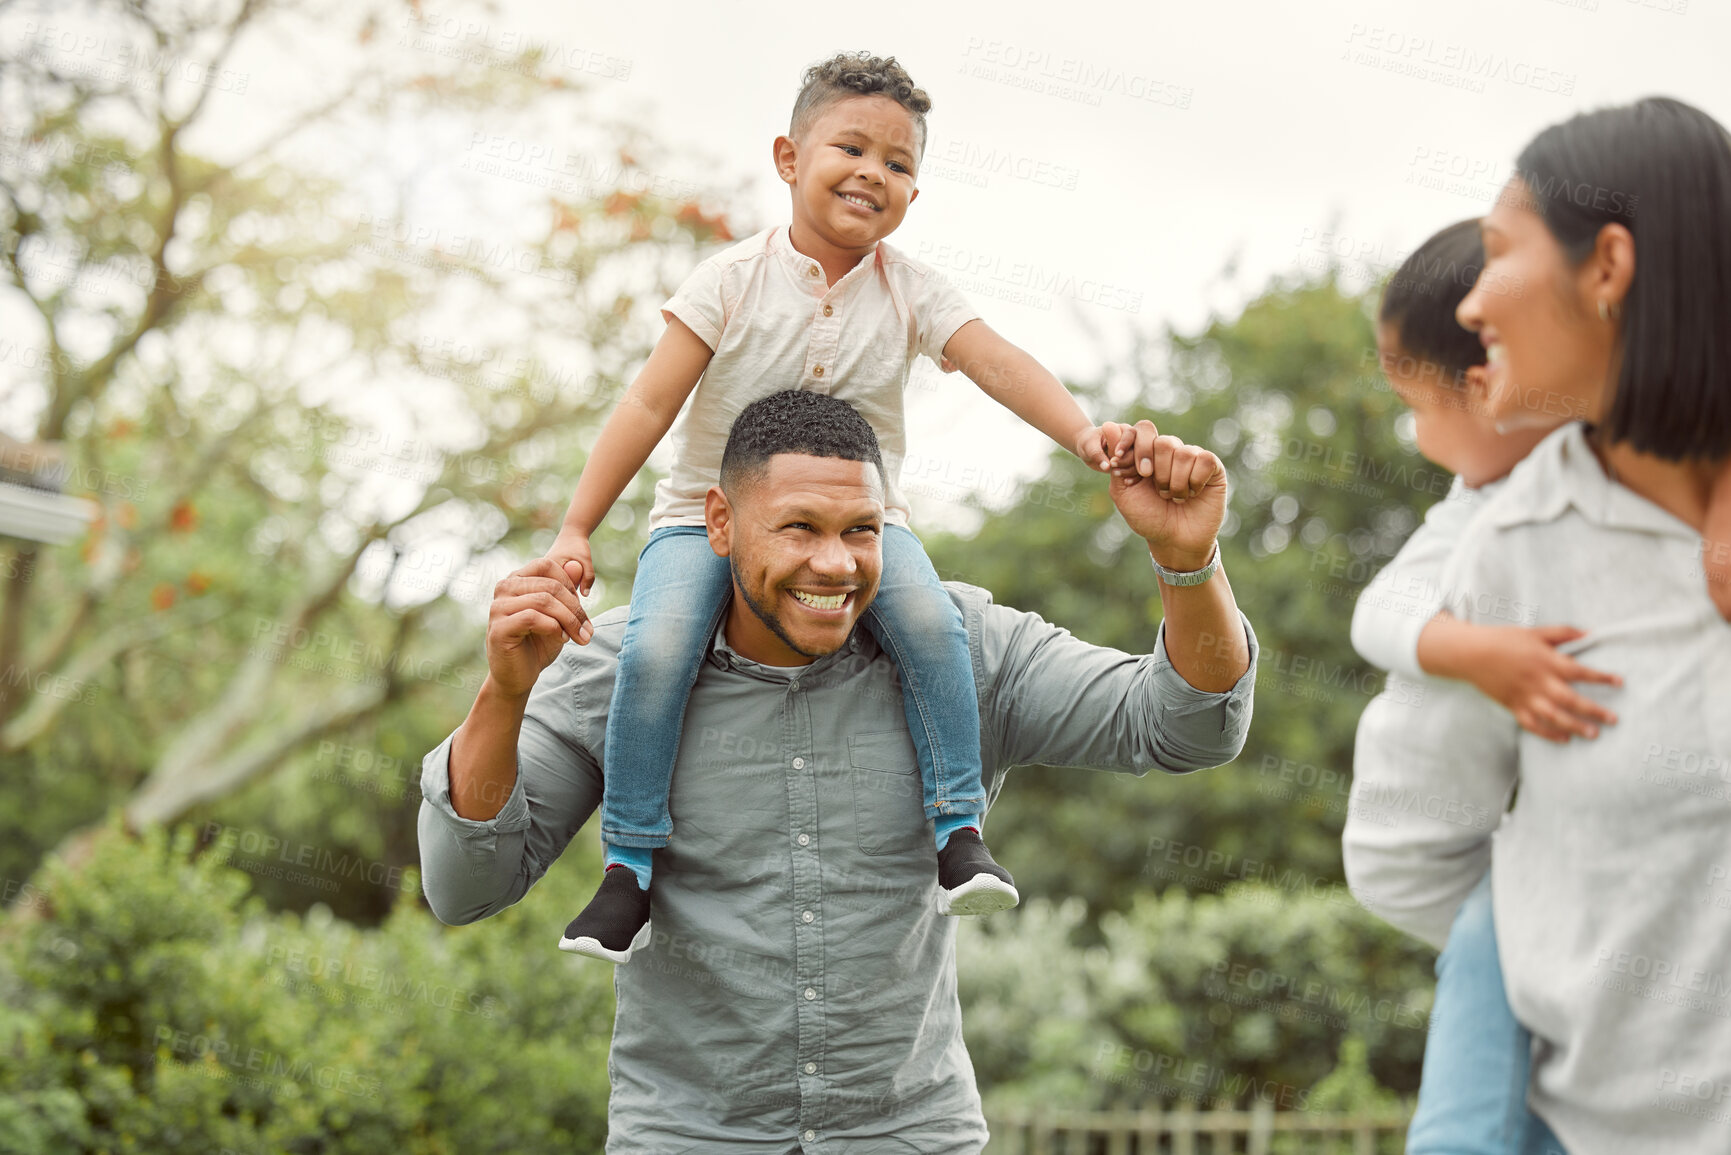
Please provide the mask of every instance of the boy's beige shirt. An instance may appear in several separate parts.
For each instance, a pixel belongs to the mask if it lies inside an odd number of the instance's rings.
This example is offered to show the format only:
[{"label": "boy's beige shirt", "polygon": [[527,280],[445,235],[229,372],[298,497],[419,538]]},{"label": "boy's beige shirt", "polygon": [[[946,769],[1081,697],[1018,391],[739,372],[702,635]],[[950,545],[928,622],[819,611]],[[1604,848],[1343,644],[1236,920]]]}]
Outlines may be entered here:
[{"label": "boy's beige shirt", "polygon": [[770,393],[796,388],[829,394],[849,402],[869,421],[879,439],[887,475],[886,522],[906,526],[909,510],[896,482],[906,450],[903,393],[915,358],[923,353],[938,362],[951,335],[979,314],[939,273],[884,243],[830,287],[819,264],[792,247],[786,225],[761,232],[701,263],[663,308],[663,316],[683,321],[714,353],[674,430],[675,459],[669,477],[657,485],[650,527],[704,524],[704,499],[709,487],[718,482],[721,457],[733,421],[746,406]]}]

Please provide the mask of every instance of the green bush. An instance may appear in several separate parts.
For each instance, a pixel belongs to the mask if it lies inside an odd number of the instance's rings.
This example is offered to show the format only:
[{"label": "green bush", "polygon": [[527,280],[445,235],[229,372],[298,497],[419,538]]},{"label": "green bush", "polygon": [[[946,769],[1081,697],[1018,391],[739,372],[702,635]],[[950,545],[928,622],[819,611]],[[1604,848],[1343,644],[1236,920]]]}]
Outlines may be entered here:
[{"label": "green bush", "polygon": [[1175,889],[1139,896],[1128,912],[1101,918],[1105,946],[1076,946],[1087,913],[1080,899],[1058,904],[1032,899],[1018,915],[992,924],[963,923],[959,949],[959,981],[968,1044],[988,1107],[1004,1110],[1057,1102],[1074,1109],[1270,1104],[1281,1110],[1385,1108],[1416,1087],[1434,985],[1433,952],[1360,910],[1343,891],[1297,892],[1245,882],[1216,895],[1191,896]]},{"label": "green bush", "polygon": [[[0,934],[0,1150],[27,1155],[128,1152],[465,1155],[599,1150],[604,1140],[612,995],[610,969],[558,954],[550,940],[598,866],[588,836],[521,905],[473,928],[441,928],[421,906],[411,885],[383,926],[361,930],[316,906],[305,915],[269,912],[248,890],[250,879],[209,853],[194,858],[188,832],[132,839],[110,832],[76,874],[51,864]],[[1336,896],[1242,883],[1217,895],[1143,894],[1128,911],[1101,919],[1104,946],[1078,946],[1084,904],[1031,900],[1013,917],[961,925],[960,980],[967,1039],[989,1109],[1060,1103],[1073,1109],[1267,1102],[1290,1109],[1375,1109],[1415,1086],[1431,992],[1431,953]]]},{"label": "green bush", "polygon": [[580,850],[524,903],[476,928],[441,928],[421,907],[412,884],[381,928],[358,930],[317,906],[305,916],[269,912],[248,891],[250,879],[209,854],[193,859],[190,831],[172,840],[158,832],[137,840],[110,833],[76,874],[52,864],[37,880],[24,912],[0,931],[0,1148],[26,1155],[70,1152],[243,1153],[456,1155],[599,1150],[605,1138],[608,1046],[613,1005],[610,969],[557,953],[552,941],[596,865],[594,850]]}]

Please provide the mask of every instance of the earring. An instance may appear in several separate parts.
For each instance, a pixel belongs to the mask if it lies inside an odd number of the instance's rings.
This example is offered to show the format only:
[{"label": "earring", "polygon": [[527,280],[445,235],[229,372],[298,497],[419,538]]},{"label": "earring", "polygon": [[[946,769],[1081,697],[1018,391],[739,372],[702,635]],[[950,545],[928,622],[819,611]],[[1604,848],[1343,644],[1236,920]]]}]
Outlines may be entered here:
[{"label": "earring", "polygon": [[1599,299],[1597,303],[1599,316],[1602,321],[1609,321],[1610,317],[1608,302],[1604,299]]}]

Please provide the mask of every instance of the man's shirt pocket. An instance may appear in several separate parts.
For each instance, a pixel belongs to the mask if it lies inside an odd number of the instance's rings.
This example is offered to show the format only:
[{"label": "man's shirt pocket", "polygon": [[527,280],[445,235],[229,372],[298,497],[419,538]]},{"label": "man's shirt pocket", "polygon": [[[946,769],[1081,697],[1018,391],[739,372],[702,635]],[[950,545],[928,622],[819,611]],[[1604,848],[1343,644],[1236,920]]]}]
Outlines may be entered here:
[{"label": "man's shirt pocket", "polygon": [[906,729],[849,735],[849,754],[852,772],[858,848],[867,855],[907,854],[932,843],[931,827],[924,815],[923,793],[915,749]]}]

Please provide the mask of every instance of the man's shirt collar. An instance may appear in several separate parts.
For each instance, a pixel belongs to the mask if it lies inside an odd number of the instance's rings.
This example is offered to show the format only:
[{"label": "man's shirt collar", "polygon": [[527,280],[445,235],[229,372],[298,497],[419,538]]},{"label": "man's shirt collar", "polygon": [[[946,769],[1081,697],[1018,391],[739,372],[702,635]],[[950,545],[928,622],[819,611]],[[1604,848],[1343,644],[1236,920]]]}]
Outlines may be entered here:
[{"label": "man's shirt collar", "polygon": [[708,655],[709,662],[718,668],[734,670],[768,681],[788,682],[797,681],[806,685],[824,685],[839,672],[837,668],[847,658],[857,654],[868,661],[876,657],[879,652],[875,642],[867,635],[862,643],[862,628],[858,623],[842,648],[801,667],[788,668],[765,665],[739,654],[725,639],[727,615],[724,611],[713,635]]}]

